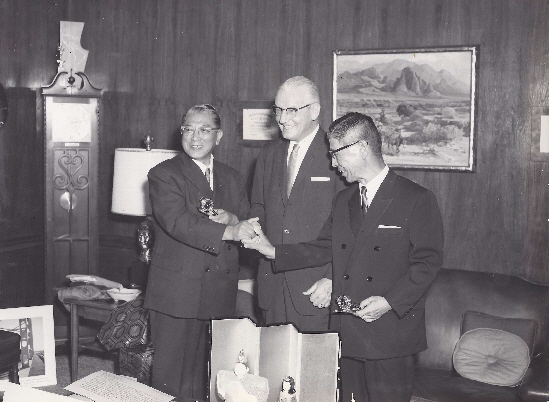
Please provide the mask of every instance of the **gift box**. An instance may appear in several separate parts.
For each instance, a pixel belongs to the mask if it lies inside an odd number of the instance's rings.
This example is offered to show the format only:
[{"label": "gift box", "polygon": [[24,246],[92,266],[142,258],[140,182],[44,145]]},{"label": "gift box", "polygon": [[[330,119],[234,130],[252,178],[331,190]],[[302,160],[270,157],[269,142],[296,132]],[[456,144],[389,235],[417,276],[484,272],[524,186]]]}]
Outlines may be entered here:
[{"label": "gift box", "polygon": [[146,345],[142,345],[132,348],[121,348],[119,351],[119,358],[120,374],[136,378],[141,383],[150,385],[151,374],[154,351],[152,344],[148,344]]}]

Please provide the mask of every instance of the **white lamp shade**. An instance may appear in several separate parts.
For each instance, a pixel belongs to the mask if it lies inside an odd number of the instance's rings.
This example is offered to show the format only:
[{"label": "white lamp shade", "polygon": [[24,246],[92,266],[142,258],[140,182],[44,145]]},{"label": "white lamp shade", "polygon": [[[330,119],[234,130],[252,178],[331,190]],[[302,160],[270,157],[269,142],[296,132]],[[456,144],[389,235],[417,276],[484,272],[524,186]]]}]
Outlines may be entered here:
[{"label": "white lamp shade", "polygon": [[157,149],[148,150],[136,148],[117,148],[115,151],[113,184],[112,203],[111,212],[126,215],[142,216],[151,215],[151,209],[149,199],[149,189],[147,177],[149,170],[158,164],[179,154],[180,152],[171,150]]}]

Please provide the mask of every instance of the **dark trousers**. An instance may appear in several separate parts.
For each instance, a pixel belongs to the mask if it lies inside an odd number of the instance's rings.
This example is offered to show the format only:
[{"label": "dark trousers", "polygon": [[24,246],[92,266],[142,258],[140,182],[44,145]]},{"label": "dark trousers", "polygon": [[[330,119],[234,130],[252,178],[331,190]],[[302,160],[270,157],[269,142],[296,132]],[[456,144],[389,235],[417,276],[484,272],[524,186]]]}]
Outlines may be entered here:
[{"label": "dark trousers", "polygon": [[307,331],[322,332],[328,331],[329,321],[329,312],[328,308],[324,308],[321,315],[302,315],[298,313],[294,307],[285,278],[283,284],[277,293],[269,309],[265,311],[265,321],[266,325],[283,324],[291,323],[295,325],[297,329],[301,332]]},{"label": "dark trousers", "polygon": [[408,356],[381,360],[357,360],[343,357],[340,362],[341,370],[341,401],[351,401],[353,397],[356,402],[409,402],[412,396],[413,386],[414,365],[412,356]]},{"label": "dark trousers", "polygon": [[152,371],[152,387],[175,397],[182,401],[206,401],[208,384],[209,338],[209,321],[187,318],[177,318],[151,310],[150,315],[151,335],[155,350]]}]

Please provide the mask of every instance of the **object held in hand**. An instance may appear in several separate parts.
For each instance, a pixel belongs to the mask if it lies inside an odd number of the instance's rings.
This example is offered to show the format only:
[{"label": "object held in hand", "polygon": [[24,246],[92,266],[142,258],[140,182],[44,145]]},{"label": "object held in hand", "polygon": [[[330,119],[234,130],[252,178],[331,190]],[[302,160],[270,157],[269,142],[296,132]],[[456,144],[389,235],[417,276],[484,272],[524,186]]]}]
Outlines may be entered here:
[{"label": "object held in hand", "polygon": [[351,314],[360,310],[361,310],[360,304],[351,301],[350,297],[343,295],[339,295],[341,296],[337,296],[335,300],[337,305],[337,309],[334,310],[334,313],[351,313]]},{"label": "object held in hand", "polygon": [[198,208],[199,211],[204,214],[210,216],[214,216],[218,215],[214,208],[214,204],[212,200],[208,198],[204,197],[203,196],[200,200],[200,205]]}]

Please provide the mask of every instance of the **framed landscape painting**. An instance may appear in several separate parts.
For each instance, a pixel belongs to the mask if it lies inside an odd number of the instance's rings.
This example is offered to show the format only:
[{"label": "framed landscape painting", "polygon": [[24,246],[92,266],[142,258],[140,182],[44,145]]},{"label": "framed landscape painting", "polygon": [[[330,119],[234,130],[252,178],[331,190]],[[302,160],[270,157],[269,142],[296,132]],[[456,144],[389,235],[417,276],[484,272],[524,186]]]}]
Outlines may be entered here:
[{"label": "framed landscape painting", "polygon": [[359,112],[371,116],[382,135],[382,150],[385,161],[390,167],[406,169],[440,170],[474,172],[475,165],[476,99],[478,46],[472,46],[412,49],[344,51],[334,51],[333,120],[349,112]]}]

